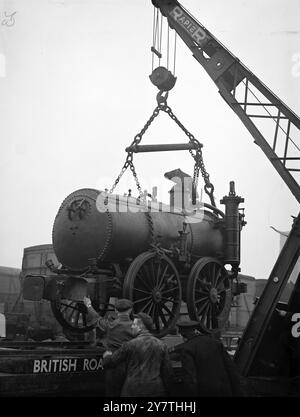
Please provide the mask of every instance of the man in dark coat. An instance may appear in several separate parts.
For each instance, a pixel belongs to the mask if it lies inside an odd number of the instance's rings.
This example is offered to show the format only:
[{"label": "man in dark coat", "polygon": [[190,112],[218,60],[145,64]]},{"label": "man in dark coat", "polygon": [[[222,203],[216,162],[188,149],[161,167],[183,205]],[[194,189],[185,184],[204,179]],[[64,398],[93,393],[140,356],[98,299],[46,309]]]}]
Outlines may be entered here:
[{"label": "man in dark coat", "polygon": [[114,351],[121,347],[123,343],[133,338],[132,330],[131,326],[132,322],[130,315],[132,311],[132,302],[127,299],[120,299],[115,302],[115,308],[117,317],[115,319],[102,317],[93,309],[90,298],[84,297],[84,303],[88,310],[87,320],[89,325],[93,325],[98,328],[105,337],[104,343],[106,348],[109,350]]},{"label": "man in dark coat", "polygon": [[235,365],[227,352],[221,342],[214,339],[205,332],[205,328],[198,322],[189,320],[177,324],[179,331],[186,342],[170,350],[170,355],[172,359],[179,359],[182,364],[182,376],[185,392],[181,395],[203,397],[213,396],[217,397],[232,396],[242,396],[241,392],[239,376]]},{"label": "man in dark coat", "polygon": [[[132,320],[130,316],[132,312],[132,302],[127,299],[120,299],[116,301],[115,306],[117,317],[114,319],[101,317],[92,307],[90,298],[84,297],[84,303],[88,310],[87,320],[89,325],[95,325],[105,337],[104,344],[107,349],[113,352],[120,348],[124,343],[130,340],[134,337],[132,330]],[[108,369],[105,373],[105,395],[108,397],[119,397],[120,395],[125,376],[126,370],[124,364],[120,364],[119,366],[112,369]]]},{"label": "man in dark coat", "polygon": [[150,332],[154,326],[151,317],[144,313],[140,313],[135,316],[132,328],[135,338],[128,342],[123,344],[122,347],[113,353],[108,351],[103,354],[104,361],[103,363],[105,368],[118,365],[120,363],[125,363],[127,370],[126,378],[121,393],[121,397],[159,397],[169,395],[171,392],[173,381],[173,372],[170,361],[166,344],[152,335]]}]

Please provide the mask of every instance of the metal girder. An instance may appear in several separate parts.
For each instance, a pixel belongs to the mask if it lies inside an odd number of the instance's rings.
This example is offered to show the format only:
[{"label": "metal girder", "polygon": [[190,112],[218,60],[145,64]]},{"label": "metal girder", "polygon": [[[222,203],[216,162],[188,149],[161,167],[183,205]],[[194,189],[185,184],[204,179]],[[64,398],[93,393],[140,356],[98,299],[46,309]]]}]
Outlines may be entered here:
[{"label": "metal girder", "polygon": [[[221,95],[238,116],[243,123],[254,138],[255,142],[261,149],[267,157],[281,177],[297,200],[300,204],[300,187],[299,185],[286,167],[284,161],[283,163],[284,158],[280,158],[274,151],[269,143],[257,127],[250,118],[241,105],[238,105],[238,103],[230,92],[225,88],[221,86],[219,91]],[[295,157],[295,160],[300,160],[300,153],[299,157]]]},{"label": "metal girder", "polygon": [[[291,231],[283,247],[271,273],[263,292],[256,305],[245,330],[234,357],[234,359],[242,375],[247,376],[250,369],[254,361],[266,330],[269,324],[275,308],[286,285],[295,265],[299,258],[300,254],[300,212],[298,216],[295,220]],[[299,276],[295,284],[295,288],[300,285]]]}]

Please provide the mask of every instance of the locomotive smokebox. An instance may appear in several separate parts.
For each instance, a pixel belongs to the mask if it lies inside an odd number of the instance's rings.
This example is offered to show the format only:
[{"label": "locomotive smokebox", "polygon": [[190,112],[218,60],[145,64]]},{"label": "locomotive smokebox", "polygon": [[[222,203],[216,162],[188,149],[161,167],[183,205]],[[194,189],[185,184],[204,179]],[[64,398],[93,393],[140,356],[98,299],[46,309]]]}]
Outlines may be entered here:
[{"label": "locomotive smokebox", "polygon": [[[74,192],[65,199],[60,208],[54,222],[52,238],[55,253],[59,261],[70,270],[77,271],[84,270],[89,264],[89,259],[96,259],[99,261],[110,261],[123,259],[129,256],[135,256],[142,251],[147,249],[148,233],[147,219],[143,213],[112,213],[107,210],[100,210],[97,207],[97,199],[100,193],[98,190],[90,189],[83,189]],[[134,224],[134,229],[130,228],[130,223]],[[118,232],[116,242],[116,227]],[[132,245],[131,242],[135,243],[135,249]]]}]

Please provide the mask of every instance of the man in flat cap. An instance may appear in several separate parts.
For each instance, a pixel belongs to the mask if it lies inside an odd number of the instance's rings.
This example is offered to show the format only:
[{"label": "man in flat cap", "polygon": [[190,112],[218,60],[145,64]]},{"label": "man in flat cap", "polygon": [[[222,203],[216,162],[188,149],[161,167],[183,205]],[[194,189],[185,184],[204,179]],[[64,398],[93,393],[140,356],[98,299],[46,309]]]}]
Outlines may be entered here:
[{"label": "man in flat cap", "polygon": [[186,343],[177,346],[170,351],[171,358],[182,360],[182,375],[185,393],[186,396],[197,396],[205,397],[212,396],[216,397],[233,396],[241,396],[240,379],[234,363],[225,349],[222,343],[211,337],[206,329],[200,322],[188,320],[177,323],[179,331]]},{"label": "man in flat cap", "polygon": [[153,322],[151,317],[142,312],[134,316],[134,320],[132,326],[132,330],[135,338],[123,344],[122,347],[113,353],[108,351],[103,354],[104,361],[103,363],[105,368],[116,366],[120,363],[125,363],[127,368],[127,375],[122,390],[121,397],[158,397],[170,395],[172,388],[174,379],[173,372],[166,344],[151,334],[151,330],[153,330]]},{"label": "man in flat cap", "polygon": [[[127,299],[118,299],[115,303],[115,309],[117,317],[114,319],[101,317],[93,308],[89,297],[84,297],[84,303],[88,311],[87,320],[89,325],[95,325],[105,337],[104,344],[107,349],[113,352],[120,348],[124,342],[131,340],[134,336],[132,332],[132,320],[130,316],[132,312],[133,303]],[[105,396],[112,396],[116,397],[120,396],[122,386],[125,376],[125,366],[123,364],[113,369],[108,369],[105,375]]]}]

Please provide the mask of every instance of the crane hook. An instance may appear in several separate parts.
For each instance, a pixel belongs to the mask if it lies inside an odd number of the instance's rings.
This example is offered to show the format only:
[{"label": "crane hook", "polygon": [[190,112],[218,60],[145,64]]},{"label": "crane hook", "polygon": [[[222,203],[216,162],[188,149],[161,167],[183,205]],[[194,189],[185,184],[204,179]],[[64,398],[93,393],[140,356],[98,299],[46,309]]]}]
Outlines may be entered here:
[{"label": "crane hook", "polygon": [[168,92],[166,92],[162,90],[157,94],[156,99],[159,107],[160,106],[167,106],[167,104]]}]

